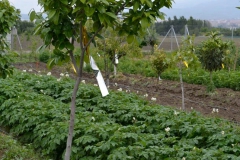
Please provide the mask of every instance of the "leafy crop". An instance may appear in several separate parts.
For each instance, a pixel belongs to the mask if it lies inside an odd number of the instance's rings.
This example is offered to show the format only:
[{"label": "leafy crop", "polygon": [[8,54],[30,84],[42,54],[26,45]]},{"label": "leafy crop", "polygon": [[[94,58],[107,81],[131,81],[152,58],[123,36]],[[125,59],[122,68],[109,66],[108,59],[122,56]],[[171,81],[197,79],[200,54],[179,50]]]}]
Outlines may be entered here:
[{"label": "leafy crop", "polygon": [[[220,70],[222,71],[213,72],[212,77],[214,84],[217,88],[230,88],[236,91],[240,91],[240,75],[239,71],[233,71],[229,72],[226,70]],[[189,83],[195,84],[206,85],[209,83],[209,74],[205,71],[204,70],[199,68],[198,70],[194,70],[190,69],[187,71],[183,71],[183,81]],[[162,77],[163,79],[178,80],[178,74],[177,69],[170,69],[162,73]]]},{"label": "leafy crop", "polygon": [[[240,129],[230,123],[220,119],[208,118],[204,118],[194,112],[190,113],[180,112],[174,110],[163,106],[153,105],[133,94],[127,94],[123,92],[112,92],[106,97],[102,98],[99,89],[91,85],[81,83],[80,88],[77,94],[77,102],[75,127],[72,150],[72,159],[101,159],[106,160],[119,159],[181,159],[184,157],[187,159],[236,159],[240,152]],[[69,108],[73,83],[70,79],[66,78],[57,81],[57,79],[50,76],[31,75],[26,73],[22,73],[16,72],[12,77],[2,81],[0,84],[1,89],[0,94],[0,123],[11,128],[11,132],[19,136],[22,141],[33,144],[36,149],[41,149],[44,154],[52,156],[53,159],[61,159],[64,154],[67,136]]]},{"label": "leafy crop", "polygon": [[0,133],[0,159],[3,160],[18,160],[22,159],[27,160],[41,160],[45,157],[40,157],[40,155],[35,154],[33,148],[32,150],[31,145],[22,146],[15,140],[10,136],[5,135]]}]

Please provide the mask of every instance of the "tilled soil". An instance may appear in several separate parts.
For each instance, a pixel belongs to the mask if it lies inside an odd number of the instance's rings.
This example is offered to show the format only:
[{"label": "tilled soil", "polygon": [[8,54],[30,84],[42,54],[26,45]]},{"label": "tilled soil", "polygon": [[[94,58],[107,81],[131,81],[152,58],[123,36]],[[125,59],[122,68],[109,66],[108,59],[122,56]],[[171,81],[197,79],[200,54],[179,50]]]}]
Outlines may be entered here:
[{"label": "tilled soil", "polygon": [[[210,94],[206,92],[206,87],[201,85],[197,85],[184,83],[185,106],[185,110],[188,111],[196,110],[209,117],[221,117],[240,124],[240,92],[225,88],[218,88],[215,92]],[[147,99],[153,103],[156,103],[161,105],[173,107],[177,109],[182,109],[182,91],[180,85],[180,83],[176,81],[164,80],[159,81],[155,78],[144,77],[139,75],[124,74],[120,74],[114,78],[110,78],[109,83],[110,88],[115,90],[121,88],[125,92],[134,92]],[[31,69],[37,73],[37,71],[48,72],[51,70],[46,69],[46,64],[42,63],[20,63],[15,65],[15,67],[21,70],[27,70]],[[88,83],[97,83],[93,73],[83,73],[83,79]],[[65,72],[65,69],[59,67],[55,67],[51,71],[53,76],[59,77],[60,72]],[[151,101],[152,97],[156,98],[156,101]],[[73,79],[75,74],[70,74]],[[218,109],[218,112],[214,112],[212,111]],[[147,93],[148,97],[144,97]]]}]

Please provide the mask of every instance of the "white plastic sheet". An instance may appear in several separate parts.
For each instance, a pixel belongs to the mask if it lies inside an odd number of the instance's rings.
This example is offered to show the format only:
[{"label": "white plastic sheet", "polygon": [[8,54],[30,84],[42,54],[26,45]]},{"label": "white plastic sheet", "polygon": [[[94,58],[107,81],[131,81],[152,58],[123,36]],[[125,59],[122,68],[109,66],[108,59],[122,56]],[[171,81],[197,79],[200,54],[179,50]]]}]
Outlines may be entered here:
[{"label": "white plastic sheet", "polygon": [[90,58],[90,63],[91,67],[96,73],[96,78],[98,82],[98,85],[100,89],[101,93],[103,97],[107,96],[109,93],[105,83],[102,75],[93,58],[92,57],[91,55]]}]

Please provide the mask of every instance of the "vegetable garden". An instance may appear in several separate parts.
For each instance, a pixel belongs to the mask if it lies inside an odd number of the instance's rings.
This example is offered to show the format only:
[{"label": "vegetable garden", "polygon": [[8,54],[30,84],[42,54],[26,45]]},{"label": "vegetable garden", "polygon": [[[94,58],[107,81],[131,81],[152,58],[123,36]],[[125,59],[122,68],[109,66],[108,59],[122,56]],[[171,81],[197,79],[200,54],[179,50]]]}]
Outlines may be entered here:
[{"label": "vegetable garden", "polygon": [[[194,37],[185,37],[177,50],[169,54],[157,48],[155,44],[157,40],[152,22],[158,18],[164,19],[164,14],[158,11],[164,6],[170,8],[173,0],[156,1],[144,0],[122,1],[104,0],[100,1],[72,0],[62,0],[58,1],[46,0],[39,0],[39,5],[43,6],[43,11],[38,13],[33,10],[29,13],[30,18],[35,24],[35,34],[42,38],[44,44],[36,51],[40,53],[40,60],[47,62],[47,66],[51,68],[55,65],[65,65],[57,71],[67,68],[68,72],[46,72],[45,64],[37,62],[26,68],[20,64],[14,64],[19,70],[13,69],[12,60],[9,55],[10,51],[5,40],[6,35],[19,17],[19,11],[9,4],[8,0],[2,0],[0,4],[0,62],[0,96],[0,125],[24,144],[30,144],[43,158],[72,160],[85,159],[119,160],[126,159],[152,160],[165,159],[239,159],[240,151],[240,128],[232,122],[217,118],[222,116],[232,121],[240,122],[239,107],[225,106],[221,108],[221,105],[229,104],[228,99],[221,98],[227,95],[235,99],[235,104],[240,105],[239,94],[240,87],[237,60],[239,55],[233,42],[224,42],[217,31],[208,34],[208,39],[197,46],[194,45]],[[206,102],[212,114],[207,119],[193,110],[199,110],[204,112],[205,108],[198,105],[190,106],[186,101],[197,104],[199,99],[191,99],[199,96],[205,100],[209,98],[219,103]],[[102,94],[102,87],[98,79],[101,74],[97,66],[104,72],[110,94]],[[167,103],[161,98],[174,90],[179,99],[172,101],[170,105],[177,108],[166,107]],[[197,88],[195,84],[190,92],[185,82],[206,85],[207,92]],[[143,55],[140,48],[141,44],[149,44],[151,48],[151,55]],[[83,79],[87,75],[93,79],[94,75],[83,72],[94,70],[101,92],[99,90],[98,85],[93,85],[93,80]],[[224,94],[215,90],[215,87],[226,87],[235,90]],[[131,77],[128,73],[140,74],[151,78],[142,77],[138,75]],[[37,55],[34,51],[37,43],[32,48],[32,53]],[[227,115],[223,111],[234,111]],[[180,83],[166,80],[180,80]],[[122,84],[125,80],[129,81],[127,85]],[[146,30],[150,33],[144,37]],[[114,76],[111,75],[114,66]],[[12,159],[6,156],[2,159]],[[182,104],[175,105],[176,101]],[[47,50],[49,46],[53,51]],[[44,69],[39,67],[44,64]],[[136,87],[132,90],[131,85]],[[232,119],[231,114],[235,114]]]},{"label": "vegetable garden", "polygon": [[[172,109],[167,107],[151,104],[132,93],[127,94],[124,92],[112,92],[109,96],[102,98],[98,88],[92,85],[81,83],[80,88],[77,94],[76,125],[73,142],[72,155],[72,159],[178,159],[236,159],[240,153],[239,140],[239,128],[226,121],[215,118],[204,118],[195,112],[187,113]],[[32,143],[36,149],[41,149],[43,154],[49,155],[54,159],[59,159],[63,156],[67,134],[69,114],[69,104],[71,100],[71,95],[73,82],[70,78],[63,76],[60,81],[52,76],[40,73],[35,75],[24,72],[15,71],[13,77],[1,80],[1,104],[0,108],[1,118],[1,124],[11,128],[11,133],[20,136],[20,140],[26,143]]]}]

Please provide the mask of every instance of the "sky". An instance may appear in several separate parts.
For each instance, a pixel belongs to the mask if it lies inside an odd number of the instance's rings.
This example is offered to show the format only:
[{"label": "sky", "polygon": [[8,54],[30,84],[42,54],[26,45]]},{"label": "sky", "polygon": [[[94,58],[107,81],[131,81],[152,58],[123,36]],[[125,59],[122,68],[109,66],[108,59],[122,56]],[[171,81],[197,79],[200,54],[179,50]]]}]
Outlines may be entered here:
[{"label": "sky", "polygon": [[220,19],[218,20],[225,19],[239,19],[240,17],[240,10],[235,8],[240,5],[240,0],[174,0],[175,2],[172,7],[173,8],[169,9],[163,8],[161,11],[165,13],[168,17],[172,17],[175,15],[178,17],[183,16],[188,19],[191,15],[193,18],[209,20],[214,19]]},{"label": "sky", "polygon": [[[177,17],[184,16],[188,18],[192,15],[194,18],[203,19],[231,19],[238,18],[238,15],[240,15],[240,10],[235,9],[237,8],[235,7],[240,6],[240,0],[173,0],[175,1],[171,9],[164,8],[160,10],[163,12],[168,16],[165,17],[173,17],[175,14]],[[36,11],[40,11],[40,6],[38,6],[38,0],[9,0],[10,3],[15,6],[15,8],[19,9],[21,10],[21,14],[28,14],[30,10],[34,8]]]},{"label": "sky", "polygon": [[9,0],[10,4],[14,6],[16,8],[21,10],[21,14],[28,14],[30,10],[34,8],[36,11],[40,11],[40,6],[38,6],[38,0]]}]

